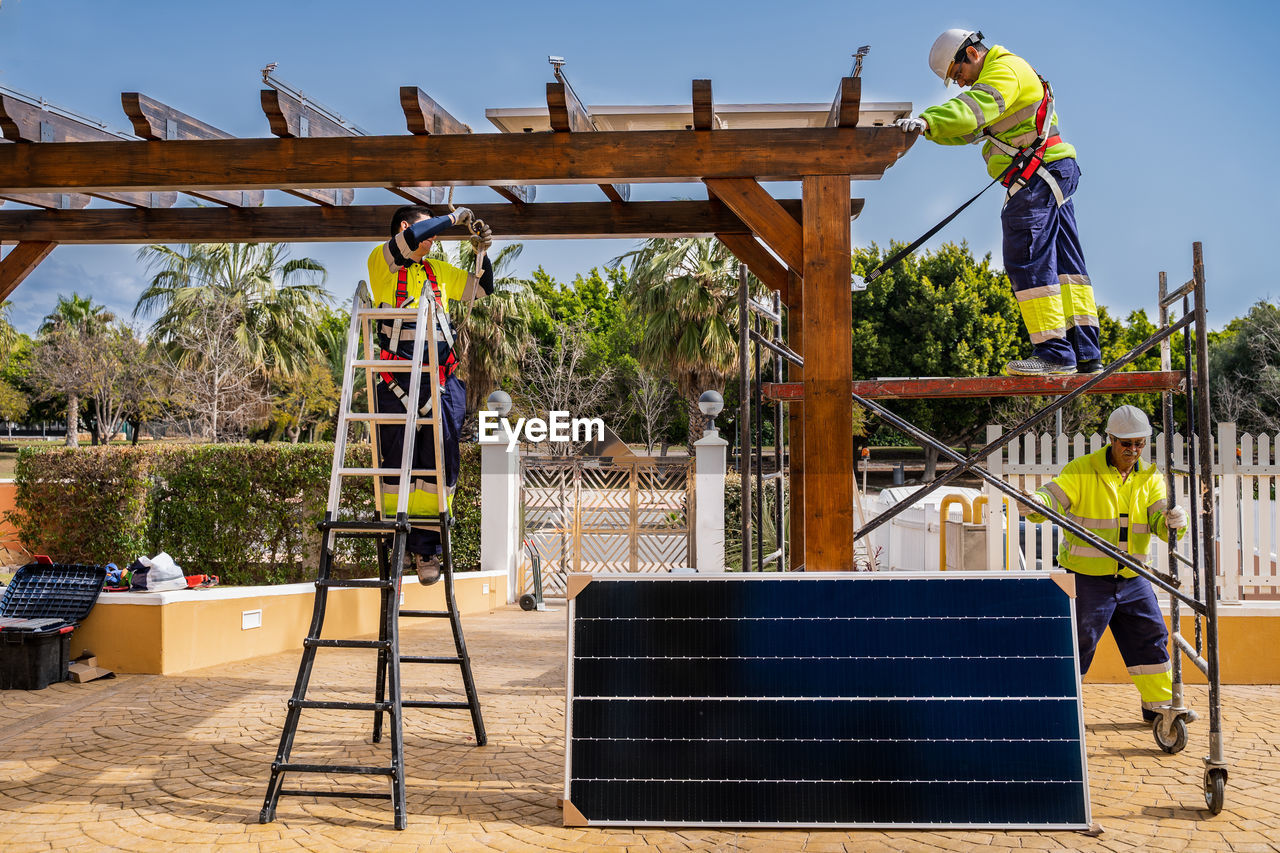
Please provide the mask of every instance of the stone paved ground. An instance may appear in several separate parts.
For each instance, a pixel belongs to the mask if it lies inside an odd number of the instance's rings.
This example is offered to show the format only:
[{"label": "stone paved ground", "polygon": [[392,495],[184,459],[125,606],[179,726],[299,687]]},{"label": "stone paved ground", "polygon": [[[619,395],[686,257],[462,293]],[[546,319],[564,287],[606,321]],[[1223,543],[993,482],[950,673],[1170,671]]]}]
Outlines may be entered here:
[{"label": "stone paved ground", "polygon": [[[1147,729],[1131,722],[1137,701],[1129,686],[1087,686],[1085,697],[1094,817],[1105,829],[1097,839],[1070,832],[637,831],[563,828],[556,802],[563,785],[564,613],[504,610],[466,619],[490,743],[475,749],[466,712],[408,711],[408,831],[389,829],[389,809],[378,801],[283,799],[275,824],[256,823],[298,657],[291,652],[172,677],[128,676],[81,685],[61,684],[36,692],[0,691],[0,849],[7,851],[125,849],[311,850],[578,851],[605,848],[636,850],[963,851],[978,848],[1136,850],[1280,851],[1280,687],[1228,687],[1224,703],[1231,771],[1225,812],[1213,818],[1202,807],[1200,758],[1205,753],[1207,725],[1193,725],[1190,746],[1176,757],[1157,752]],[[368,743],[367,716],[311,712],[312,724],[299,733],[297,757],[381,764],[381,753]],[[329,695],[368,698],[368,652],[323,651],[313,684],[332,685]],[[405,648],[448,646],[446,625],[408,626]],[[1204,712],[1206,693],[1192,688],[1192,704]],[[456,670],[439,668],[441,683],[453,684]]]}]

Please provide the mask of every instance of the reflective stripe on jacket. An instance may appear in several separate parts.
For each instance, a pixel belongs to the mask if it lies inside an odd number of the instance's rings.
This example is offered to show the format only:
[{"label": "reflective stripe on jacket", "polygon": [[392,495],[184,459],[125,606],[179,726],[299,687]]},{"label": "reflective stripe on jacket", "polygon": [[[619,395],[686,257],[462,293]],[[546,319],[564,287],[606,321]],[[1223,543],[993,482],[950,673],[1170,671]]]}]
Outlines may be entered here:
[{"label": "reflective stripe on jacket", "polygon": [[[927,122],[926,138],[943,145],[961,145],[983,139],[983,128],[989,127],[992,134],[1016,148],[1023,148],[1036,140],[1035,115],[1045,92],[1036,71],[1023,59],[996,44],[987,51],[980,74],[972,87],[951,100],[924,110],[921,115]],[[1011,158],[988,141],[982,149],[988,173],[992,178],[1000,177],[1011,163]],[[1046,163],[1077,156],[1074,146],[1060,141],[1048,149],[1044,159]],[[1049,115],[1046,138],[1059,135],[1056,110]]]},{"label": "reflective stripe on jacket", "polygon": [[[1167,490],[1164,478],[1155,466],[1138,463],[1123,483],[1117,469],[1108,462],[1109,445],[1068,463],[1059,475],[1036,491],[1036,499],[1070,519],[1141,563],[1148,564],[1152,534],[1165,538],[1168,534],[1165,516]],[[1064,529],[1058,559],[1059,566],[1079,573],[1098,576],[1118,573],[1124,577],[1136,577],[1136,572],[1125,568],[1077,535]],[[1042,515],[1028,514],[1027,519],[1035,524],[1046,519]]]}]

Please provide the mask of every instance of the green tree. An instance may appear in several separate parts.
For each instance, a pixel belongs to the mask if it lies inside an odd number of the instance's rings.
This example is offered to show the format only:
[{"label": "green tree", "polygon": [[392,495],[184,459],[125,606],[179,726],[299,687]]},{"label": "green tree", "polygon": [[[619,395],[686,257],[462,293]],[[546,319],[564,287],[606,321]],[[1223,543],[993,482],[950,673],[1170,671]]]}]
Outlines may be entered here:
[{"label": "green tree", "polygon": [[1244,317],[1234,319],[1222,333],[1210,339],[1210,374],[1211,396],[1215,418],[1226,421],[1235,421],[1243,432],[1255,434],[1267,432],[1273,435],[1280,430],[1280,306],[1265,301],[1256,302]]},{"label": "green tree", "polygon": [[[705,421],[696,403],[703,391],[722,388],[737,368],[737,259],[718,241],[709,238],[649,239],[637,249],[618,258],[617,262],[629,261],[628,297],[633,313],[633,321],[639,328],[638,354],[640,363],[671,378],[688,409],[690,437],[700,435]],[[763,287],[752,278],[753,294]]]},{"label": "green tree", "polygon": [[[93,334],[114,320],[114,315],[103,306],[94,304],[90,298],[73,292],[70,297],[59,296],[53,312],[45,317],[39,331],[42,336],[55,338],[64,343],[73,342],[79,336]],[[73,365],[68,365],[65,381],[46,386],[53,389],[53,393],[64,393],[66,400],[66,446],[78,446],[80,390],[73,372]]]},{"label": "green tree", "polygon": [[[990,255],[976,261],[967,245],[945,244],[937,250],[913,254],[880,277],[867,291],[853,293],[853,369],[855,377],[896,376],[996,376],[1008,360],[1019,355],[1023,346],[1019,313],[1006,276],[992,268]],[[946,443],[971,443],[993,417],[990,399],[972,400],[934,400],[891,403],[888,407]],[[852,271],[865,275],[879,263],[883,255],[877,246],[853,251]],[[934,476],[937,452],[926,447],[926,480]]]},{"label": "green tree", "polygon": [[191,339],[189,327],[210,317],[219,317],[219,323],[232,315],[233,342],[246,364],[264,374],[292,378],[322,353],[315,334],[331,296],[324,288],[325,268],[312,258],[290,259],[284,244],[194,244],[176,248],[154,244],[140,249],[137,257],[154,273],[133,311],[135,317],[156,315],[149,336],[183,363],[201,361],[201,348],[185,349],[179,345],[178,338]]}]

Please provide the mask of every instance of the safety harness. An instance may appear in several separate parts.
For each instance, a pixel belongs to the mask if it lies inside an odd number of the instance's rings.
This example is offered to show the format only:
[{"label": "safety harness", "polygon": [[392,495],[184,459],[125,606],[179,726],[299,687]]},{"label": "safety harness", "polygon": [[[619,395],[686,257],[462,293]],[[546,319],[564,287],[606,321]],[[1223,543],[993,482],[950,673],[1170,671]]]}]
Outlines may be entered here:
[{"label": "safety harness", "polygon": [[[456,372],[457,360],[453,351],[454,339],[447,313],[441,298],[441,292],[433,269],[428,261],[421,264],[430,284],[437,307],[437,325],[441,332],[446,352],[440,360],[439,379],[441,386]],[[378,327],[380,360],[410,360],[399,353],[403,333],[416,324],[405,324],[402,319],[396,319],[391,323],[381,323]],[[396,308],[413,307],[417,300],[408,296],[408,267],[401,267],[398,272],[395,304]],[[408,395],[390,372],[378,372],[379,380],[399,398],[407,411],[410,405]],[[431,398],[429,394],[426,401],[419,409],[420,416],[427,416],[431,409]]]},{"label": "safety harness", "polygon": [[1062,142],[1060,135],[1047,136],[1047,120],[1053,113],[1053,100],[1052,88],[1045,78],[1036,74],[1042,85],[1043,95],[1035,113],[1035,140],[1026,146],[1018,148],[998,138],[992,131],[990,125],[983,127],[982,134],[986,140],[999,150],[1011,157],[1011,163],[1000,178],[1000,182],[1007,190],[1006,201],[1038,174],[1043,178],[1053,193],[1058,206],[1062,206],[1067,200],[1055,178],[1044,165],[1044,158],[1049,148]]}]

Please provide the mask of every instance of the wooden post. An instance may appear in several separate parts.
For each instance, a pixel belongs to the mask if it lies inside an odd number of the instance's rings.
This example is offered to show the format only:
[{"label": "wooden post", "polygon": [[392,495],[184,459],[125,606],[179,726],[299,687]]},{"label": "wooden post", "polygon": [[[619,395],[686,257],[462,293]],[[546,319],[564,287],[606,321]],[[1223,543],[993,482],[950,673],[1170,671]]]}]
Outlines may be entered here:
[{"label": "wooden post", "polygon": [[52,251],[56,246],[56,242],[38,241],[21,241],[0,262],[0,301],[7,299],[17,287]]},{"label": "wooden post", "polygon": [[852,406],[849,390],[852,379],[851,333],[849,176],[845,176],[806,176],[803,180],[803,334],[805,363],[803,428],[807,439],[804,446],[805,508],[805,565],[807,571],[849,571],[853,569],[853,473]]},{"label": "wooden post", "polygon": [[[804,403],[800,399],[788,404],[790,517],[790,569],[795,570],[803,564],[805,557],[804,420]],[[802,282],[800,277],[794,270],[790,270],[787,291],[791,298],[788,308],[787,321],[787,343],[794,352],[803,354],[803,321]],[[787,363],[787,379],[791,382],[802,382],[804,374],[803,368]]]}]

